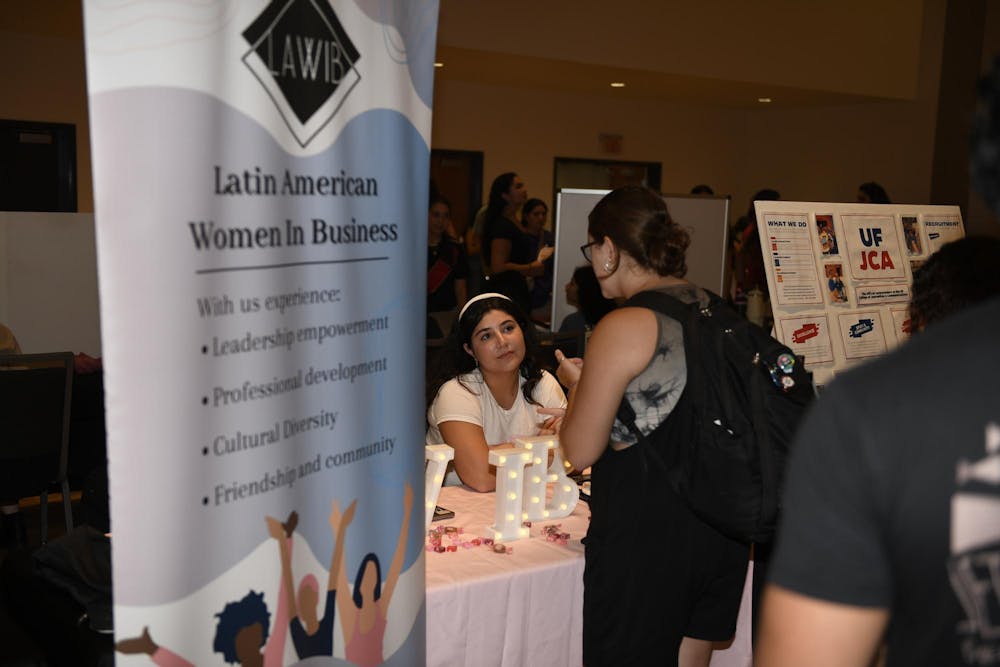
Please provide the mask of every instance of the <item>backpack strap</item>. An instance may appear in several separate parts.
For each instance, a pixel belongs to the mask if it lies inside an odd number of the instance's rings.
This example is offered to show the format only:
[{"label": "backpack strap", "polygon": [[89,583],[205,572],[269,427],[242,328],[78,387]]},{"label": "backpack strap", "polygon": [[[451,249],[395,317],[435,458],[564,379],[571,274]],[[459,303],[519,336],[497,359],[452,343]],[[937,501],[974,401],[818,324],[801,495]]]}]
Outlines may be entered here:
[{"label": "backpack strap", "polygon": [[761,502],[761,517],[773,516],[778,507],[778,483],[774,476],[775,457],[769,435],[767,407],[765,401],[762,371],[756,364],[762,363],[758,360],[750,371],[751,375],[748,379],[751,409],[750,414],[752,424],[757,442],[762,493]]}]

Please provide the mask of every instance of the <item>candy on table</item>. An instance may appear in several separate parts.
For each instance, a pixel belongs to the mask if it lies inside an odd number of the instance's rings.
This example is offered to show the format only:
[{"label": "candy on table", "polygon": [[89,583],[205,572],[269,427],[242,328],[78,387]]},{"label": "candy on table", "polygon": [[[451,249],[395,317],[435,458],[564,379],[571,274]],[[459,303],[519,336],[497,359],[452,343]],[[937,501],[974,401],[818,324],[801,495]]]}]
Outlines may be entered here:
[{"label": "candy on table", "polygon": [[[510,554],[514,552],[512,547],[496,542],[493,538],[483,537],[475,537],[471,539],[464,539],[464,528],[455,526],[437,526],[427,531],[427,542],[424,548],[429,552],[442,553],[458,551],[458,547],[465,549],[481,546],[489,547],[496,553]],[[530,526],[530,522],[526,522],[524,526]]]},{"label": "candy on table", "polygon": [[546,541],[553,542],[563,545],[567,545],[570,538],[570,534],[566,532],[561,532],[561,524],[554,524],[543,527],[542,532],[546,536]]}]

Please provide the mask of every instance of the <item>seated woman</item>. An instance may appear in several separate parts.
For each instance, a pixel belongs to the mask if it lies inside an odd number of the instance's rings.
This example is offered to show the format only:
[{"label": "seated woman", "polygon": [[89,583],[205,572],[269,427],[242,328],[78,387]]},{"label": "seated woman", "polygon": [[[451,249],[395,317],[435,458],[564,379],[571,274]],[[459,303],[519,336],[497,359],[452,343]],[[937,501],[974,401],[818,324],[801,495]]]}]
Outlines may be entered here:
[{"label": "seated woman", "polygon": [[445,479],[447,486],[462,483],[480,492],[493,491],[496,485],[495,470],[488,462],[488,451],[495,447],[512,447],[514,437],[552,433],[557,421],[538,412],[538,408],[563,408],[566,404],[564,393],[553,376],[539,369],[534,360],[535,335],[522,310],[507,297],[496,293],[486,293],[472,299],[465,306],[440,358],[438,374],[427,395],[433,399],[428,410],[427,444],[447,444],[455,449],[454,468]]}]

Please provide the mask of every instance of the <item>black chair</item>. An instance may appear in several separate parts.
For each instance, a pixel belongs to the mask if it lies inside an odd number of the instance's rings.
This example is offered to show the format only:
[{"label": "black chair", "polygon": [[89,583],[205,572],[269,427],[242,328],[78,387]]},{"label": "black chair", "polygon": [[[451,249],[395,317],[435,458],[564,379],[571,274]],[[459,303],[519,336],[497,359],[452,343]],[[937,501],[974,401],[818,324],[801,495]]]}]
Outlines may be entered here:
[{"label": "black chair", "polygon": [[51,486],[58,486],[62,494],[67,532],[73,528],[72,510],[67,470],[70,412],[74,364],[72,352],[0,356],[0,498],[15,499],[38,495],[40,500],[41,542],[46,544],[48,536],[48,496]]}]

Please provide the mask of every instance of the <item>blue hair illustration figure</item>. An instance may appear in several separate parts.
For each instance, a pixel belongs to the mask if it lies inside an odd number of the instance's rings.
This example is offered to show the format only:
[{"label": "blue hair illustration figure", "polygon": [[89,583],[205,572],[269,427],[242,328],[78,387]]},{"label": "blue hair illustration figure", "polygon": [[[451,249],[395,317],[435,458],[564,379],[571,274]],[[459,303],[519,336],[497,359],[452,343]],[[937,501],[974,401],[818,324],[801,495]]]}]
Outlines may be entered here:
[{"label": "blue hair illustration figure", "polygon": [[248,650],[259,655],[260,649],[266,643],[270,621],[270,614],[264,601],[263,593],[251,591],[239,601],[227,603],[221,612],[215,615],[218,620],[213,646],[214,652],[222,653],[226,663],[240,663]]},{"label": "blue hair illustration figure", "polygon": [[369,552],[363,559],[358,569],[354,584],[353,595],[353,600],[357,608],[361,609],[363,604],[362,589],[362,584],[368,563],[373,563],[375,570],[375,583],[373,595],[373,600],[378,601],[381,597],[381,571],[380,562],[376,554]]}]

